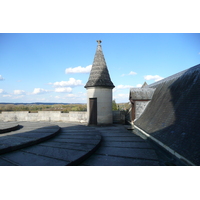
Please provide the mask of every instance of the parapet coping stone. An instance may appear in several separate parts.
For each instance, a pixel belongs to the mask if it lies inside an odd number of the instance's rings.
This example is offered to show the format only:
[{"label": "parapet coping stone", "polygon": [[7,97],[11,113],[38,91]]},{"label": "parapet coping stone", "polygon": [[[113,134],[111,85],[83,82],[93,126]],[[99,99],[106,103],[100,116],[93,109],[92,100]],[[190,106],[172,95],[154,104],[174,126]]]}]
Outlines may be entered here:
[{"label": "parapet coping stone", "polygon": [[17,130],[20,128],[19,124],[15,122],[10,122],[4,123],[6,122],[0,122],[0,134],[9,132]]},{"label": "parapet coping stone", "polygon": [[[49,139],[55,136],[59,133],[60,129],[60,127],[56,125],[53,125],[49,126],[49,124],[45,123],[43,123],[43,126],[45,127],[41,127],[41,122],[37,127],[36,122],[34,128],[35,129],[30,130],[29,127],[25,128],[24,127],[17,131],[1,134],[0,139],[0,154],[8,153],[9,152],[23,148],[27,147],[31,145],[34,145]],[[48,133],[46,129],[46,128],[48,127]],[[33,130],[36,129],[37,129],[37,131]],[[41,129],[40,131],[38,130]]]},{"label": "parapet coping stone", "polygon": [[[4,149],[5,152],[0,152],[0,163],[5,163],[2,165],[8,165],[31,166],[35,165],[34,160],[37,159],[39,165],[36,166],[52,166],[56,165],[60,166],[63,165],[74,166],[78,165],[90,156],[99,148],[101,141],[101,134],[94,128],[89,127],[85,125],[74,123],[67,124],[65,123],[56,123],[56,126],[60,128],[59,135],[50,139],[50,140],[41,141],[40,144],[35,143],[30,146],[26,144],[19,144],[21,148],[15,144],[8,149]],[[74,153],[69,156],[72,157],[68,160],[62,159],[58,153],[60,151],[57,151],[52,154],[46,155],[49,153],[40,151],[41,148],[48,148],[51,150],[48,152],[53,152],[53,149],[56,148],[62,150],[67,155],[72,152]],[[21,139],[15,136],[19,134],[11,134],[9,133],[7,142],[11,139],[11,143],[17,139],[16,143]],[[19,125],[27,125],[27,129],[34,128],[32,125],[34,125],[37,123],[23,123],[23,122]],[[40,162],[38,160],[42,161],[44,159],[50,159],[48,164],[44,165]],[[25,165],[21,163],[26,159],[29,153],[29,158]],[[77,144],[78,146],[82,145],[88,148],[76,148]],[[25,140],[31,139],[27,137],[23,139]],[[13,150],[10,152],[6,152],[5,150]],[[39,134],[33,130],[32,133]],[[0,151],[1,151],[2,146],[0,143]],[[40,128],[43,123],[39,123]],[[79,133],[79,128],[81,129],[81,133]],[[45,126],[43,130],[47,130]],[[53,145],[49,144],[53,141]],[[52,125],[50,122],[48,125]],[[47,126],[48,129],[51,126]],[[60,145],[64,148],[58,146]]]}]

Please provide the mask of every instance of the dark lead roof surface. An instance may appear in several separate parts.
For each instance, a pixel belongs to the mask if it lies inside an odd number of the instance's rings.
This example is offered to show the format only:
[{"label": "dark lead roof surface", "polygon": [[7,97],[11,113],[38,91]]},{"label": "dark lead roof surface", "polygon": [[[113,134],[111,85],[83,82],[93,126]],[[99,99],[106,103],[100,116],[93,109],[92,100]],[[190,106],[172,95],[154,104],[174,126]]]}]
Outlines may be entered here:
[{"label": "dark lead roof surface", "polygon": [[85,86],[85,88],[90,87],[102,87],[113,88],[115,87],[110,78],[109,72],[107,67],[105,59],[103,54],[101,44],[100,46],[101,40],[97,40],[98,44],[96,51],[96,52],[93,63],[92,68],[91,70],[89,79]]}]

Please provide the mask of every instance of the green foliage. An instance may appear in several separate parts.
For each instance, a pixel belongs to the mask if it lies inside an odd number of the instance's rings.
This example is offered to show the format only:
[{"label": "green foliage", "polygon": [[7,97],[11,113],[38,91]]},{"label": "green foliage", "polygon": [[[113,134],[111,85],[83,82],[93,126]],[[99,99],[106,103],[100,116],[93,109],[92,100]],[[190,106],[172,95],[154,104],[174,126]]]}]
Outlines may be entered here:
[{"label": "green foliage", "polygon": [[112,109],[113,111],[117,111],[118,109],[118,107],[114,99],[112,102]]},{"label": "green foliage", "polygon": [[130,103],[129,102],[127,103],[119,103],[118,106],[119,110],[122,111],[128,111],[131,107]]},{"label": "green foliage", "polygon": [[41,105],[35,104],[26,104],[28,105],[21,104],[17,105],[11,104],[0,104],[0,112],[5,111],[28,111],[32,113],[40,111],[60,111],[64,113],[68,113],[70,111],[86,111],[87,109],[87,105],[85,104],[71,104],[65,105],[61,104],[47,105],[39,104]]},{"label": "green foliage", "polygon": [[[70,111],[87,111],[87,105],[85,104],[66,104],[68,105],[60,104],[49,105],[37,104],[21,104],[17,105],[11,104],[0,104],[0,112],[5,111],[28,111],[32,113],[40,111],[60,111],[64,113],[68,113]],[[112,110],[115,111],[119,110],[121,111],[125,111],[129,110],[131,106],[130,105],[129,103],[119,103],[117,104],[114,99],[112,102]]]}]

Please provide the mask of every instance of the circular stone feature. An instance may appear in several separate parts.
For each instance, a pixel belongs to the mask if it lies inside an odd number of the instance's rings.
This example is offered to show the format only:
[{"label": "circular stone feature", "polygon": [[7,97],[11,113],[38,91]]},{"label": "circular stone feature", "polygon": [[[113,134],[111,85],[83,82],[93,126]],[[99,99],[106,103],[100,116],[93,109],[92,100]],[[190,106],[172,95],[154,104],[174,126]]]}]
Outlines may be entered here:
[{"label": "circular stone feature", "polygon": [[0,122],[0,134],[9,132],[17,130],[20,128],[19,124],[18,124],[15,122]]},{"label": "circular stone feature", "polygon": [[0,134],[0,154],[5,153],[6,153],[19,149],[32,145],[37,144],[53,137],[59,133],[60,128],[59,126],[48,123],[43,123],[39,122],[35,123],[26,122],[26,123],[21,122],[20,125],[24,128],[14,131],[3,134]]}]

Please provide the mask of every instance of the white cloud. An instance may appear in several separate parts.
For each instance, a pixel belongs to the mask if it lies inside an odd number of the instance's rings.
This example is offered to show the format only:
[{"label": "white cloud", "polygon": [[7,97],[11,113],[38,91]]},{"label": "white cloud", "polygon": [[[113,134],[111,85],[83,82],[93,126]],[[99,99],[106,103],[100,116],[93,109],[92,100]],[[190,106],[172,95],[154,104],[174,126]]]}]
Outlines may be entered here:
[{"label": "white cloud", "polygon": [[118,94],[117,96],[119,97],[128,98],[129,96],[129,94]]},{"label": "white cloud", "polygon": [[119,85],[115,87],[117,88],[115,89],[128,89],[133,87],[135,86],[127,85]]},{"label": "white cloud", "polygon": [[12,97],[12,95],[8,95],[10,94],[7,95],[3,95],[3,97]]},{"label": "white cloud", "polygon": [[127,75],[136,75],[137,73],[132,71]]},{"label": "white cloud", "polygon": [[44,102],[48,102],[49,101],[45,98],[37,98],[36,101]]},{"label": "white cloud", "polygon": [[93,65],[89,65],[85,67],[85,68],[80,66],[72,68],[67,68],[65,71],[66,74],[83,73],[90,73],[92,66]]},{"label": "white cloud", "polygon": [[124,90],[129,89],[134,87],[135,86],[127,85],[120,85],[116,86],[113,90],[113,92],[115,92],[119,90]]},{"label": "white cloud", "polygon": [[71,92],[72,90],[72,88],[70,87],[58,87],[60,88],[55,88],[55,92],[61,92],[59,93],[66,92]]},{"label": "white cloud", "polygon": [[65,96],[72,98],[73,97],[77,97],[77,95],[73,94],[68,94]]},{"label": "white cloud", "polygon": [[129,102],[129,93],[122,94],[124,93],[118,93],[120,94],[115,94],[113,98],[117,101],[115,102]]},{"label": "white cloud", "polygon": [[78,94],[80,97],[85,96],[87,96],[87,93],[85,92],[79,92]]},{"label": "white cloud", "polygon": [[14,94],[17,95],[24,94],[26,92],[23,90],[14,90]]},{"label": "white cloud", "polygon": [[[79,86],[83,85],[83,84],[81,80],[77,80],[73,78],[69,78],[69,81],[65,81],[57,82],[53,83],[54,86],[54,87],[58,87],[73,86]],[[52,84],[52,83],[48,83],[51,84]]]},{"label": "white cloud", "polygon": [[69,97],[69,98],[73,98],[78,97],[77,95],[73,94],[67,94],[61,97],[62,96],[55,96],[56,99],[65,99]]},{"label": "white cloud", "polygon": [[3,80],[5,79],[1,76],[3,75],[0,75],[0,81]]},{"label": "white cloud", "polygon": [[137,84],[136,87],[142,87],[142,84]]},{"label": "white cloud", "polygon": [[33,92],[33,94],[43,94],[48,92],[50,91],[40,88],[35,88]]},{"label": "white cloud", "polygon": [[19,95],[21,96],[16,96],[12,98],[14,99],[19,99],[24,97],[24,95]]},{"label": "white cloud", "polygon": [[0,89],[0,94],[2,94],[6,92],[2,89]]},{"label": "white cloud", "polygon": [[137,73],[132,71],[127,74],[122,74],[121,76],[123,77],[129,75],[136,75]]},{"label": "white cloud", "polygon": [[147,75],[143,77],[145,78],[143,79],[148,80],[154,80],[155,82],[163,79],[164,78],[158,75]]}]

